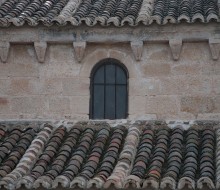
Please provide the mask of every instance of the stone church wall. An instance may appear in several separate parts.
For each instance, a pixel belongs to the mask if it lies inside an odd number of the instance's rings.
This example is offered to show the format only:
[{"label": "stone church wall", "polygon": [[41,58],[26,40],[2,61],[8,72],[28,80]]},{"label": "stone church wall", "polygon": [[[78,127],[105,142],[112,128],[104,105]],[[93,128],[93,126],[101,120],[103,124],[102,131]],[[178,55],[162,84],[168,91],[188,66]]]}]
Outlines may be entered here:
[{"label": "stone church wall", "polygon": [[33,44],[27,45],[21,45],[11,44],[9,55],[6,63],[0,62],[0,119],[70,119],[85,120],[89,118],[90,78],[90,73],[93,66],[101,60],[109,57],[117,59],[127,67],[129,74],[129,115],[128,119],[165,119],[170,120],[180,119],[184,120],[205,119],[219,119],[220,115],[220,65],[219,61],[213,61],[208,43],[207,42],[191,43],[184,42],[180,56],[179,61],[174,61],[168,43],[152,43],[144,44],[143,55],[140,61],[136,61],[129,44],[123,44],[117,43],[112,45],[94,44],[87,44],[85,55],[81,63],[77,62],[74,54],[72,44],[48,44],[46,55],[44,63],[38,63]]}]

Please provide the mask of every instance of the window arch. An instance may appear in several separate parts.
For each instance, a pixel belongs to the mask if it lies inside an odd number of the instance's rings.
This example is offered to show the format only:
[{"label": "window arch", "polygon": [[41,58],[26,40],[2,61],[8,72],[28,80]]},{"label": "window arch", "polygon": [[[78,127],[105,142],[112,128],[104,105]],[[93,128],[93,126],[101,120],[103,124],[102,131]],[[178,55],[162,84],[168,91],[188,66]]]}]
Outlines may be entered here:
[{"label": "window arch", "polygon": [[90,119],[122,119],[127,118],[128,112],[128,73],[126,67],[118,61],[114,59],[109,58],[102,61],[97,64],[93,69],[91,74],[90,93]]}]

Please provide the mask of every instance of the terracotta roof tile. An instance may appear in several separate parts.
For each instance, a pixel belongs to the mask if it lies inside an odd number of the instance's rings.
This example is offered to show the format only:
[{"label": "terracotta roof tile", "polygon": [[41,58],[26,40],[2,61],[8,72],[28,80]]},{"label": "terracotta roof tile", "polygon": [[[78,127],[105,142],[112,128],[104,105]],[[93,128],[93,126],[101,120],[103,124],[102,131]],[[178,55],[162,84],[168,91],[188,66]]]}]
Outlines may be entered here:
[{"label": "terracotta roof tile", "polygon": [[208,22],[212,20],[218,20],[219,18],[219,12],[217,2],[216,0],[195,0],[197,1],[191,0],[182,0],[178,1],[174,0],[170,0],[169,2],[165,0],[156,0],[155,2],[153,14],[150,20],[150,23],[154,21],[155,21],[159,24],[165,24],[169,22],[172,23],[177,23],[183,21],[187,21],[185,22],[191,23],[195,22],[197,20],[201,22]]},{"label": "terracotta roof tile", "polygon": [[212,20],[219,21],[219,11],[217,3],[217,0],[178,0],[180,1],[173,0],[167,1],[169,0],[85,0],[87,1],[79,0],[6,0],[0,7],[0,26],[8,26],[11,24],[18,26],[22,26],[27,22],[30,26],[35,26],[41,23],[48,26],[55,24],[64,25],[70,23],[75,26],[77,26],[83,23],[89,26],[93,26],[99,23],[104,26],[110,25],[121,26],[128,24],[131,26],[135,26],[141,23],[147,25],[155,22],[159,24],[174,23],[178,23],[184,21],[191,23],[197,21],[204,22],[208,22]]},{"label": "terracotta roof tile", "polygon": [[164,125],[157,127],[150,125],[139,126],[134,124],[128,128],[123,126],[119,126],[112,128],[103,125],[98,128],[94,127],[90,124],[85,124],[84,128],[78,125],[68,128],[61,126],[56,128],[46,124],[38,130],[30,127],[22,129],[18,126],[9,128],[2,126],[0,129],[4,134],[0,140],[1,159],[0,166],[0,186],[12,190],[20,187],[24,184],[27,189],[42,187],[47,188],[56,188],[60,185],[65,188],[108,188],[111,186],[118,188],[146,188],[150,187],[156,189],[182,189],[188,187],[194,189],[201,189],[205,186],[211,189],[219,188],[219,165],[220,161],[219,154],[218,145],[220,141],[220,132],[219,128],[207,127],[192,127],[187,130],[180,126],[171,129]]}]

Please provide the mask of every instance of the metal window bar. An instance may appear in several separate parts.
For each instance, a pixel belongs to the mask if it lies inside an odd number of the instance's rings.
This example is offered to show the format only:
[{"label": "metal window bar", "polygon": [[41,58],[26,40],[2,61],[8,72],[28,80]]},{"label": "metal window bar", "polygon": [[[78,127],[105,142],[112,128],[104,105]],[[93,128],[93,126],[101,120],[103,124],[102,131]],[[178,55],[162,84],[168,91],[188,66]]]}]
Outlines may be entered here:
[{"label": "metal window bar", "polygon": [[[122,119],[127,117],[128,115],[128,75],[126,69],[124,69],[121,65],[114,61],[108,59],[108,60],[103,63],[99,64],[98,66],[94,68],[94,72],[92,72],[91,78],[90,93],[91,97],[90,98],[90,113],[89,115],[90,119]],[[94,91],[95,86],[104,86],[104,100],[103,104],[105,105],[98,105],[100,106],[104,106],[104,109],[103,118],[96,118],[94,117],[95,113],[95,107],[94,102],[96,94],[95,89]],[[106,101],[108,101],[106,98],[106,88],[107,90],[108,86],[112,86],[114,85],[115,94],[114,95],[114,116],[115,117],[111,118],[106,117]],[[117,96],[119,92],[117,91],[117,87],[123,87],[126,86],[126,90],[125,94],[126,94],[123,101],[125,105],[124,104],[125,109],[123,113],[121,115],[125,116],[123,118],[119,118],[117,117],[118,113],[118,107]],[[106,82],[106,68],[107,70],[109,65],[113,65],[114,67],[114,83],[110,83]],[[104,67],[104,81],[103,83],[95,82],[94,80],[97,73],[100,68]],[[120,81],[117,81],[117,69],[121,69],[124,73],[126,78],[125,79],[125,84],[121,84]]]}]

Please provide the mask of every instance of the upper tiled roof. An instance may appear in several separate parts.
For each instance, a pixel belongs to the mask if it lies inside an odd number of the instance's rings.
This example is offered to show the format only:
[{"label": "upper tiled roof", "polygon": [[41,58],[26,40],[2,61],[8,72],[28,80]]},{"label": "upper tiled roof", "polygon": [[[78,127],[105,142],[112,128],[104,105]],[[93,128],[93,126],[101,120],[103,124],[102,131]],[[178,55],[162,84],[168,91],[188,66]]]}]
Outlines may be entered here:
[{"label": "upper tiled roof", "polygon": [[63,126],[56,128],[48,124],[43,125],[41,128],[15,126],[8,129],[4,126],[0,126],[0,187],[4,187],[11,190],[24,186],[29,189],[41,187],[48,188],[55,188],[61,185],[63,188],[108,188],[114,186],[117,188],[145,188],[150,186],[155,189],[163,189],[168,186],[172,189],[182,189],[185,187],[201,189],[204,187],[212,189],[219,188],[220,176],[220,128],[216,128],[205,126],[194,126],[187,130],[180,126],[170,129],[163,123],[147,123],[135,124],[128,126],[119,126],[112,128],[103,123],[99,123],[99,126],[84,123],[83,125],[76,124],[75,126],[67,128]]},{"label": "upper tiled roof", "polygon": [[54,24],[65,25],[68,23],[77,26],[84,22],[89,26],[93,26],[98,23],[105,26],[110,25],[121,26],[128,24],[132,26],[136,26],[140,23],[147,25],[155,22],[159,24],[174,23],[178,23],[184,21],[191,23],[195,22],[197,20],[201,22],[208,22],[212,20],[219,21],[219,13],[217,0],[83,0],[10,0],[6,0],[0,7],[0,26],[8,26],[11,24],[18,26],[22,26],[27,22],[30,26],[35,26],[42,22],[44,25],[50,26]]}]

